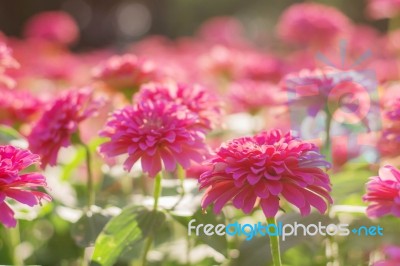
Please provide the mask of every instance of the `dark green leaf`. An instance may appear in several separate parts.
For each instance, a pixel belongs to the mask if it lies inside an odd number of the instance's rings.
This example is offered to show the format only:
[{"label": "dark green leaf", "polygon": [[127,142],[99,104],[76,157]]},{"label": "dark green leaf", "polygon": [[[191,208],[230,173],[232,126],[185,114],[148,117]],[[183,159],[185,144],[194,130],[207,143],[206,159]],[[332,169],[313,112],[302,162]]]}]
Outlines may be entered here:
[{"label": "dark green leaf", "polygon": [[[193,219],[197,220],[192,225],[205,224],[210,224],[214,225],[221,224],[225,224],[225,218],[223,214],[219,215],[215,215],[212,211],[205,213],[204,214],[200,208],[193,216],[181,216],[172,214],[173,218],[187,229],[188,229],[188,223]],[[208,245],[226,257],[227,255],[227,248],[228,244],[227,242],[226,235],[221,236],[217,235],[208,236],[201,232],[200,232],[199,236],[195,236],[203,243]],[[191,232],[193,236],[196,232]]]}]

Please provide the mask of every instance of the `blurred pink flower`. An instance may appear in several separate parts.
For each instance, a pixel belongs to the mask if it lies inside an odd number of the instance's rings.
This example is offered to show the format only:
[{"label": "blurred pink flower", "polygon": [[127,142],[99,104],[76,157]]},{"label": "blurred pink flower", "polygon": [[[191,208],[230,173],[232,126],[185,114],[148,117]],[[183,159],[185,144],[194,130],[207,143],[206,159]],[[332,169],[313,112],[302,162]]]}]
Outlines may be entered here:
[{"label": "blurred pink flower", "polygon": [[241,72],[242,79],[250,79],[258,81],[265,81],[274,82],[278,83],[288,70],[288,68],[283,60],[271,55],[255,53],[251,54],[245,56],[245,58]]},{"label": "blurred pink flower", "polygon": [[19,90],[15,89],[9,90],[11,89],[0,88],[0,123],[4,124],[13,125],[18,125],[18,123],[24,123],[29,122],[42,110],[43,106],[43,102],[38,98],[28,91]]},{"label": "blurred pink flower", "polygon": [[332,68],[325,68],[311,71],[306,69],[297,73],[286,75],[282,81],[282,85],[288,91],[289,103],[292,106],[306,107],[309,115],[314,117],[322,110],[329,108],[329,112],[333,114],[333,119],[341,123],[345,122],[354,124],[360,122],[367,123],[364,120],[370,108],[371,102],[367,89],[371,80],[364,75],[356,71],[343,71]]},{"label": "blurred pink flower", "polygon": [[13,40],[12,45],[15,57],[22,67],[12,73],[18,78],[19,85],[31,89],[34,83],[39,81],[41,90],[43,86],[42,80],[45,79],[46,83],[58,83],[55,87],[60,88],[60,83],[58,81],[62,80],[62,85],[68,86],[76,86],[76,76],[82,76],[82,61],[65,47],[57,45],[53,43],[40,41],[36,39],[30,40]]},{"label": "blurred pink flower", "polygon": [[214,202],[214,212],[219,213],[224,205],[231,200],[235,207],[242,210],[246,213],[250,213],[258,200],[266,217],[275,217],[280,207],[280,199],[284,198],[298,208],[302,215],[308,215],[313,205],[319,212],[324,213],[332,199],[329,194],[331,187],[329,177],[320,167],[329,167],[329,163],[325,161],[315,145],[296,138],[290,133],[283,135],[278,129],[258,134],[253,137],[243,137],[232,140],[223,145],[217,150],[216,155],[207,163],[211,169],[201,175],[199,180],[201,189],[207,188],[202,201],[203,209]]},{"label": "blurred pink flower", "polygon": [[398,246],[387,246],[385,247],[384,247],[383,251],[388,258],[385,260],[374,263],[373,266],[396,266],[400,265],[400,247]]},{"label": "blurred pink flower", "polygon": [[220,44],[230,46],[240,46],[246,43],[245,39],[243,36],[243,27],[240,22],[236,19],[232,17],[217,17],[206,21],[200,28],[198,34],[202,39],[208,42],[215,44]]},{"label": "blurred pink flower", "polygon": [[260,81],[248,80],[240,80],[240,81],[232,83],[229,88],[229,97],[231,101],[232,108],[236,111],[248,111],[251,113],[256,113],[260,110],[270,107],[276,106],[284,103],[286,99],[286,93],[278,86],[272,83]]},{"label": "blurred pink flower", "polygon": [[351,23],[345,15],[335,8],[324,5],[313,3],[303,3],[292,5],[283,13],[278,24],[277,31],[281,39],[289,43],[297,44],[306,46],[310,46],[313,48],[324,48],[333,44],[350,29]]},{"label": "blurred pink flower", "polygon": [[198,58],[198,63],[200,68],[204,71],[205,75],[209,75],[214,78],[220,79],[220,78],[229,80],[235,78],[238,74],[242,63],[244,59],[242,52],[235,49],[230,49],[226,47],[220,45],[216,45],[211,48],[208,52]]},{"label": "blurred pink flower", "polygon": [[19,67],[19,63],[13,58],[11,49],[5,44],[0,41],[0,85],[4,85],[7,87],[11,87],[15,86],[15,81],[5,73],[6,70],[10,68],[17,68]]},{"label": "blurred pink flower", "polygon": [[172,82],[164,83],[151,83],[143,85],[140,89],[139,93],[135,95],[134,100],[137,103],[148,100],[153,101],[163,100],[176,103],[187,107],[189,111],[193,112],[199,116],[201,125],[207,129],[211,129],[218,125],[221,121],[222,109],[222,102],[216,94],[197,84],[191,85]]},{"label": "blurred pink flower", "polygon": [[377,144],[377,147],[381,156],[391,157],[395,157],[399,155],[400,153],[400,128],[394,127],[390,128],[386,128],[382,130],[381,136]]},{"label": "blurred pink flower", "polygon": [[58,152],[61,147],[67,147],[71,145],[71,139],[74,134],[78,133],[78,129],[79,123],[90,117],[95,115],[99,108],[103,105],[104,101],[102,99],[94,97],[92,89],[88,87],[77,90],[69,90],[64,92],[52,102],[50,106],[46,109],[39,120],[33,127],[31,132],[28,137],[29,145],[30,149],[42,157],[41,164],[42,168],[44,168],[48,165],[52,166],[56,165]]},{"label": "blurred pink flower", "polygon": [[393,121],[400,121],[400,97],[394,97],[396,98],[392,98],[387,104],[387,108],[385,113],[387,118]]},{"label": "blurred pink flower", "polygon": [[128,89],[135,92],[142,84],[153,81],[157,81],[160,77],[160,73],[154,62],[140,58],[132,54],[126,54],[120,56],[116,55],[101,63],[93,69],[93,77],[98,80],[102,81],[111,88],[119,90]]},{"label": "blurred pink flower", "polygon": [[378,176],[371,177],[369,182],[367,184],[367,193],[363,197],[363,201],[370,203],[367,209],[367,215],[372,218],[375,218],[390,214],[395,216],[400,217],[400,174],[399,170],[392,166],[388,165],[380,168]]},{"label": "blurred pink flower", "polygon": [[[339,136],[332,137],[332,153],[333,171],[339,171],[342,167],[344,165],[349,161],[353,159],[359,157],[362,152],[361,148],[361,144],[357,141],[353,141],[348,135],[343,135]],[[370,145],[374,141],[369,137],[368,142]]]},{"label": "blurred pink flower", "polygon": [[30,38],[38,39],[55,43],[63,45],[68,45],[74,43],[78,39],[79,35],[79,30],[77,25],[73,18],[67,13],[60,11],[49,11],[40,13],[32,17],[28,22],[25,27],[24,33],[25,37]]},{"label": "blurred pink flower", "polygon": [[119,155],[128,154],[128,158],[124,161],[124,168],[129,172],[137,160],[141,159],[142,170],[153,177],[162,170],[162,163],[167,171],[174,171],[178,162],[185,170],[191,165],[191,161],[199,162],[203,159],[203,155],[206,150],[205,141],[204,129],[199,123],[199,119],[198,115],[192,112],[182,105],[163,100],[154,101],[144,100],[132,106],[128,106],[120,110],[115,111],[100,134],[101,136],[110,138],[109,141],[100,146],[100,152],[108,157],[114,157]]},{"label": "blurred pink flower", "polygon": [[367,11],[370,17],[377,19],[390,18],[394,17],[400,13],[400,0],[368,0],[368,7]]},{"label": "blurred pink flower", "polygon": [[14,212],[6,202],[6,199],[9,198],[32,207],[40,203],[41,199],[51,200],[51,197],[45,193],[35,190],[38,188],[47,186],[45,177],[38,173],[20,173],[25,169],[34,164],[38,163],[40,160],[39,156],[30,152],[30,151],[17,148],[10,145],[5,146],[0,146],[0,223],[4,224],[7,227],[16,227],[16,221],[14,217]]}]

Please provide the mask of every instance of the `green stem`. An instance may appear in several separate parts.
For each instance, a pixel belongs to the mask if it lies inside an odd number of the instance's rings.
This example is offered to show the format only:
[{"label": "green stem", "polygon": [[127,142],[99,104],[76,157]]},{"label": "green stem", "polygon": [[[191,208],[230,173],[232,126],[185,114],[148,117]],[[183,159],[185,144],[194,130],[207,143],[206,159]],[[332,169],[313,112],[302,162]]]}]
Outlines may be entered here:
[{"label": "green stem", "polygon": [[147,263],[147,256],[152,244],[153,239],[150,235],[147,239],[146,244],[145,242],[144,252],[142,258],[142,266],[145,266]]},{"label": "green stem", "polygon": [[185,171],[181,165],[178,165],[177,168],[177,175],[179,179],[180,183],[180,187],[181,191],[180,190],[180,195],[183,196],[185,195],[184,183],[185,179]]},{"label": "green stem", "polygon": [[327,117],[325,123],[325,129],[326,135],[324,141],[323,149],[322,149],[327,161],[330,162],[332,162],[332,154],[331,139],[331,135],[332,115],[329,110],[326,110],[326,115]]},{"label": "green stem", "polygon": [[86,155],[86,159],[87,179],[87,192],[88,190],[87,199],[87,203],[89,210],[91,207],[91,206],[95,204],[95,194],[93,176],[92,169],[92,159],[90,149],[86,144],[82,143],[82,145],[85,149]]},{"label": "green stem", "polygon": [[6,233],[8,236],[9,242],[10,256],[12,260],[12,264],[16,266],[21,266],[24,264],[22,258],[17,254],[16,249],[20,243],[20,235],[18,223],[15,228],[11,228],[5,229]]},{"label": "green stem", "polygon": [[[282,265],[281,260],[279,242],[279,236],[277,235],[271,236],[270,234],[270,248],[273,260],[273,265],[276,266],[280,266]],[[268,225],[275,225],[275,229],[276,227],[276,222],[275,217],[268,217],[267,220]]]},{"label": "green stem", "polygon": [[[157,213],[159,198],[161,195],[162,188],[161,184],[162,178],[162,174],[161,172],[155,177],[154,188],[153,196],[154,198],[153,211]],[[147,262],[147,256],[150,249],[153,241],[153,237],[150,235],[147,239],[144,250],[142,258],[142,266],[145,266]]]},{"label": "green stem", "polygon": [[155,177],[154,190],[153,194],[154,200],[153,210],[156,212],[158,207],[159,198],[161,194],[162,186],[161,187],[162,176],[161,172]]}]

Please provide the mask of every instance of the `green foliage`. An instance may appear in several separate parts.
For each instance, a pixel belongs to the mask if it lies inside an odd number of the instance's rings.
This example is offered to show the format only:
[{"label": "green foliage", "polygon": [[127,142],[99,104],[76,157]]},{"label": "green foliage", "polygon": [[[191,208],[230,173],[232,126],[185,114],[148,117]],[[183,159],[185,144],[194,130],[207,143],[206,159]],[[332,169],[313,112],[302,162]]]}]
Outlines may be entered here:
[{"label": "green foliage", "polygon": [[95,248],[91,265],[113,265],[117,260],[121,253],[143,241],[146,237],[155,237],[158,232],[158,230],[165,221],[165,213],[158,211],[152,211],[143,207],[135,206],[131,206],[123,210],[121,214],[110,220],[97,239],[95,244]]}]

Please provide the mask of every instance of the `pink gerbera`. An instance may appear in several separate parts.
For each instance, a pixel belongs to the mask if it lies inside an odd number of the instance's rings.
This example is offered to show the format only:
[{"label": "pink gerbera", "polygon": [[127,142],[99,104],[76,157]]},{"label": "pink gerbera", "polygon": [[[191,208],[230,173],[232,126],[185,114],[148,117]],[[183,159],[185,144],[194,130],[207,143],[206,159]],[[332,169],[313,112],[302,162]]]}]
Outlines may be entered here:
[{"label": "pink gerbera", "polygon": [[78,132],[78,127],[79,123],[90,117],[95,115],[98,109],[102,106],[103,102],[101,99],[95,99],[92,90],[89,88],[82,88],[84,89],[66,91],[57,98],[53,102],[42,115],[38,122],[34,126],[28,138],[30,149],[42,157],[42,162],[41,166],[44,168],[48,165],[54,166],[56,164],[58,152],[61,147],[67,147],[71,145],[71,139],[72,135]]},{"label": "pink gerbera", "polygon": [[216,126],[220,121],[222,110],[222,104],[217,95],[197,84],[193,85],[181,84],[171,82],[169,83],[152,83],[143,85],[138,94],[134,97],[135,102],[139,102],[148,100],[153,101],[163,100],[177,103],[186,106],[191,111],[199,115],[200,123],[206,128],[210,129]]},{"label": "pink gerbera", "polygon": [[363,196],[363,200],[370,203],[367,209],[367,215],[372,218],[375,218],[390,214],[395,216],[400,217],[400,171],[394,167],[389,165],[387,165],[379,169],[379,175],[377,176],[371,177],[370,181],[367,184],[367,193]]},{"label": "pink gerbera", "polygon": [[199,119],[198,115],[192,112],[182,105],[167,101],[142,101],[133,106],[128,106],[120,110],[114,112],[108,121],[105,128],[99,135],[110,138],[110,140],[100,146],[100,152],[109,157],[127,154],[128,156],[124,163],[124,168],[129,172],[137,160],[141,159],[142,170],[153,177],[162,170],[162,163],[167,171],[174,171],[177,163],[181,164],[183,168],[187,169],[190,165],[192,161],[199,162],[203,159],[203,155],[206,148],[204,141],[205,137],[204,133],[204,129],[199,123]]},{"label": "pink gerbera", "polygon": [[160,78],[160,73],[154,62],[136,56],[132,54],[126,54],[120,56],[116,55],[101,63],[93,69],[93,76],[95,79],[103,81],[105,84],[114,89],[123,90],[121,89],[137,90],[139,86],[147,82],[156,81]]},{"label": "pink gerbera", "polygon": [[46,187],[46,180],[44,176],[38,173],[20,173],[25,169],[30,166],[39,162],[40,160],[39,156],[31,153],[30,151],[21,149],[8,145],[6,146],[0,146],[0,223],[1,223],[8,227],[16,227],[16,220],[14,217],[14,212],[7,203],[5,199],[9,198],[29,206],[34,206],[40,203],[41,199],[50,200],[52,198],[45,193],[35,190],[40,187]]},{"label": "pink gerbera", "polygon": [[202,189],[207,188],[202,201],[202,207],[205,208],[214,202],[214,211],[218,214],[227,202],[231,201],[236,208],[241,209],[246,213],[250,213],[258,201],[266,217],[274,217],[280,208],[280,199],[284,198],[298,208],[302,215],[309,215],[312,206],[322,213],[326,211],[328,204],[333,202],[329,194],[331,188],[329,177],[321,167],[329,167],[329,163],[326,162],[314,144],[301,141],[290,133],[284,135],[277,129],[250,137],[244,137],[232,140],[223,145],[217,150],[216,155],[207,163],[211,169],[201,175],[199,181]]},{"label": "pink gerbera", "polygon": [[334,44],[336,40],[350,29],[351,23],[345,15],[335,8],[324,5],[313,3],[301,3],[292,5],[282,14],[278,26],[278,34],[285,42],[303,45],[310,45],[314,47],[322,47]]}]

